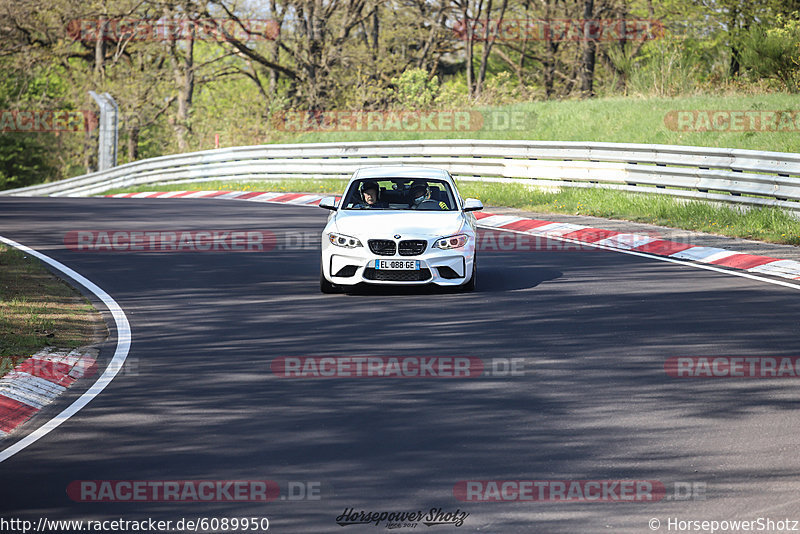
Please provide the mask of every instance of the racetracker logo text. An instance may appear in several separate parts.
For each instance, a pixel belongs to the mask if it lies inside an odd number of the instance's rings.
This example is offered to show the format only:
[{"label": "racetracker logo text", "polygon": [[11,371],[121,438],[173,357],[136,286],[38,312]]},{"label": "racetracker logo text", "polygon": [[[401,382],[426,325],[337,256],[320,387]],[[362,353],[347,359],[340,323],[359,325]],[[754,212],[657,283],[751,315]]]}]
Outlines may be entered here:
[{"label": "racetracker logo text", "polygon": [[277,357],[271,364],[272,372],[281,378],[351,378],[372,377],[395,378],[474,378],[484,374],[485,363],[479,358],[469,357],[331,357]]},{"label": "racetracker logo text", "polygon": [[0,132],[79,132],[90,131],[96,128],[98,123],[97,115],[90,111],[44,110],[0,110]]},{"label": "racetracker logo text", "polygon": [[685,132],[716,132],[720,131],[737,132],[795,132],[800,131],[800,110],[740,110],[674,110],[667,113],[664,117],[665,126],[672,131]]},{"label": "racetracker logo text", "polygon": [[169,231],[81,230],[67,232],[64,239],[65,246],[70,250],[80,252],[232,252],[264,252],[272,250],[276,244],[276,237],[273,232],[266,230],[211,230],[189,231]]},{"label": "racetracker logo text", "polygon": [[98,367],[95,359],[88,356],[76,358],[65,358],[51,361],[47,356],[41,357],[34,356],[26,359],[15,357],[6,357],[0,358],[0,377],[8,373],[25,373],[31,376],[57,383],[70,382],[83,377],[90,377],[96,375]]},{"label": "racetracker logo text", "polygon": [[520,111],[487,111],[417,110],[380,111],[358,110],[321,110],[319,111],[289,111],[276,113],[272,118],[273,126],[279,130],[296,132],[387,131],[426,132],[451,132],[489,130],[494,131],[527,131],[535,128],[536,113]]},{"label": "racetracker logo text", "polygon": [[202,41],[215,41],[219,42],[233,40],[244,42],[253,41],[276,40],[280,31],[280,26],[276,21],[268,19],[181,19],[99,18],[97,19],[76,19],[69,22],[66,28],[68,36],[75,41],[94,43],[98,41],[117,42],[140,42],[144,41],[167,42],[187,40]]},{"label": "racetracker logo text", "polygon": [[[479,229],[476,238],[476,250],[486,252],[577,252],[596,252],[603,249],[587,243],[564,240],[552,239],[542,235],[533,235],[525,233],[516,233],[494,230]],[[588,242],[593,241],[592,236],[585,233],[581,237]]]},{"label": "racetracker logo text", "polygon": [[673,357],[666,360],[664,367],[667,375],[674,378],[800,378],[800,357]]},{"label": "racetracker logo text", "polygon": [[159,481],[147,480],[82,480],[71,482],[67,488],[67,494],[72,501],[83,502],[268,502],[276,500],[280,494],[280,487],[276,482],[269,480],[164,480]]},{"label": "racetracker logo text", "polygon": [[569,41],[643,41],[655,39],[664,35],[664,25],[658,20],[619,19],[470,19],[457,22],[452,30],[458,40],[489,41],[518,41],[523,40],[560,42]]},{"label": "racetracker logo text", "polygon": [[666,491],[663,484],[656,480],[471,480],[457,482],[453,489],[454,497],[461,501],[476,502],[625,502],[655,502],[663,499]]}]

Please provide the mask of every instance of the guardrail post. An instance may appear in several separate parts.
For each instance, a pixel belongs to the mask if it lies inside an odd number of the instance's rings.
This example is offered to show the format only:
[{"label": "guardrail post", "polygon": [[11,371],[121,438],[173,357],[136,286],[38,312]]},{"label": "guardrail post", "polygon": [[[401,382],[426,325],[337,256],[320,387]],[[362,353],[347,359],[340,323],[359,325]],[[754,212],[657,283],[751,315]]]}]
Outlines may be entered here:
[{"label": "guardrail post", "polygon": [[118,133],[118,115],[119,109],[117,103],[108,92],[99,95],[93,91],[89,91],[90,96],[96,101],[100,109],[98,159],[98,171],[102,171],[107,170],[117,165]]}]

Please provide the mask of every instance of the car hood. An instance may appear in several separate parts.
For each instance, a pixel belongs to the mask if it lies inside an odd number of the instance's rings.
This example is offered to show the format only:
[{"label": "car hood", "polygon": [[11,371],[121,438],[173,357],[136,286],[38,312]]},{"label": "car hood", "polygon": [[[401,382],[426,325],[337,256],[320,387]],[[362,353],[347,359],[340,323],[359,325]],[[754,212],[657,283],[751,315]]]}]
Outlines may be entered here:
[{"label": "car hood", "polygon": [[445,212],[429,212],[376,210],[368,212],[362,211],[338,211],[335,218],[335,231],[358,238],[379,238],[391,239],[396,233],[404,238],[421,237],[431,238],[447,236],[461,232],[465,224],[465,219],[461,211]]}]

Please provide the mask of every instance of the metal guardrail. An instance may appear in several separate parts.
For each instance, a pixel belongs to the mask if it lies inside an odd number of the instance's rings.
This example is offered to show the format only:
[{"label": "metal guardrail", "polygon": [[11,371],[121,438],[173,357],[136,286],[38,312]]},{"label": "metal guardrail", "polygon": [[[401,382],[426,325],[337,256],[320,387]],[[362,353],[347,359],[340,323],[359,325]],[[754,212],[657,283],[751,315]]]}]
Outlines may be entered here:
[{"label": "metal guardrail", "polygon": [[157,183],[211,179],[232,180],[299,178],[346,178],[359,167],[387,164],[403,164],[433,166],[446,169],[459,180],[518,183],[535,186],[597,187],[676,196],[685,198],[759,206],[773,206],[800,211],[800,154],[686,146],[583,142],[467,140],[423,140],[271,145],[237,147],[158,157],[126,164],[109,170],[36,186],[0,191],[0,195],[25,196],[83,196],[101,193],[110,189]]}]

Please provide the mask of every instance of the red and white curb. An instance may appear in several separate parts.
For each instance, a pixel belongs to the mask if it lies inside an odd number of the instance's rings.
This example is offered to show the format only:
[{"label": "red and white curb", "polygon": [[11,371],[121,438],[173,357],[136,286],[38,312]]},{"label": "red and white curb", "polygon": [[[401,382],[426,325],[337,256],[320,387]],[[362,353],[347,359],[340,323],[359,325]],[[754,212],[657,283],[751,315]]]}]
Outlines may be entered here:
[{"label": "red and white curb", "polygon": [[[481,227],[511,231],[576,243],[587,244],[614,251],[635,252],[739,270],[750,273],[763,274],[800,281],[800,262],[765,256],[747,254],[714,247],[706,247],[666,240],[649,235],[619,232],[578,225],[482,212],[475,213]],[[321,199],[329,195],[293,193],[218,191],[172,191],[168,192],[147,192],[106,195],[113,198],[218,198],[260,202],[302,205],[318,205]]]},{"label": "red and white curb", "polygon": [[6,436],[67,390],[77,379],[96,373],[96,358],[98,353],[97,349],[74,349],[58,350],[46,348],[22,362],[0,379],[0,437]]},{"label": "red and white curb", "polygon": [[736,269],[752,273],[758,273],[796,280],[800,278],[800,262],[765,256],[747,254],[719,248],[693,245],[662,239],[650,235],[619,232],[571,224],[478,212],[475,216],[479,219],[481,227],[509,230],[538,236],[563,239],[571,242],[596,245],[602,248],[621,251],[630,251]]},{"label": "red and white curb", "polygon": [[124,193],[105,196],[112,198],[213,198],[243,200],[257,202],[273,202],[277,203],[317,205],[321,199],[332,195],[327,195],[296,193],[254,192],[232,191],[170,191],[168,192],[156,192]]},{"label": "red and white curb", "polygon": [[117,302],[101,288],[87,278],[60,262],[34,249],[0,235],[0,242],[17,249],[28,255],[35,257],[52,268],[83,287],[104,304],[110,314],[116,330],[116,347],[113,355],[103,372],[84,393],[60,412],[17,441],[0,450],[0,464],[51,432],[80,411],[107,387],[124,365],[131,345],[131,331],[129,322],[124,312]]}]

